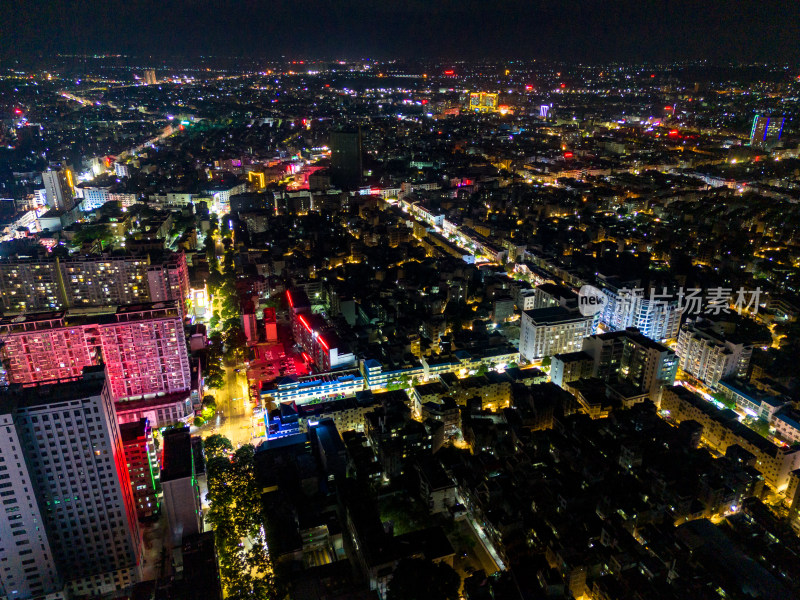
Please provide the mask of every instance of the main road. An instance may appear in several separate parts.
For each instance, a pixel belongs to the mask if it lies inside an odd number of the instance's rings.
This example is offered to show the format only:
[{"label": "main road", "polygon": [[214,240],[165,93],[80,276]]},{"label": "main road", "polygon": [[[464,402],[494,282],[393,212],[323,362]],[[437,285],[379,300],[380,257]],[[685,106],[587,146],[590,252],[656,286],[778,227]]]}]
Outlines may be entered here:
[{"label": "main road", "polygon": [[242,373],[237,373],[236,366],[223,366],[225,373],[225,385],[214,393],[218,414],[199,430],[204,438],[217,432],[229,439],[235,447],[251,442],[253,434],[253,409],[247,394],[247,381]]}]

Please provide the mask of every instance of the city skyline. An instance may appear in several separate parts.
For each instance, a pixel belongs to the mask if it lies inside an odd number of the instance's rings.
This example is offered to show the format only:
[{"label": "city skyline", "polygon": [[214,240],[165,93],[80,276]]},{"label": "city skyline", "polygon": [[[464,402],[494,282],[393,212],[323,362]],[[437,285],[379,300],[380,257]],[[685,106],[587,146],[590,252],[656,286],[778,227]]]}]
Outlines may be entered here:
[{"label": "city skyline", "polygon": [[0,429],[0,600],[104,600],[158,597],[164,600],[529,600],[720,600],[775,600],[800,596],[800,71],[793,51],[800,29],[800,5],[746,2],[404,2],[373,1],[109,2],[5,3],[0,14]]}]

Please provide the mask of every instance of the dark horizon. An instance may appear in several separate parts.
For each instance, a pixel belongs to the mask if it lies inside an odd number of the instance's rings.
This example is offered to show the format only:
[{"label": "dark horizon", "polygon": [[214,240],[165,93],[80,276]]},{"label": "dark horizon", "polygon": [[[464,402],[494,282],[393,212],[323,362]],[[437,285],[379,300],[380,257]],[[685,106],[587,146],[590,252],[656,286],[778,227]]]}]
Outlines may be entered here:
[{"label": "dark horizon", "polygon": [[46,3],[15,0],[0,7],[0,59],[25,59],[63,53],[88,54],[114,53],[161,57],[197,57],[205,55],[257,58],[355,59],[368,57],[378,59],[534,59],[595,62],[666,62],[692,60],[798,63],[797,42],[800,37],[800,5],[774,1],[708,2],[689,0],[638,2],[605,2],[598,0],[555,2],[510,0],[499,7],[493,3],[469,0],[428,3],[416,0],[401,3],[358,0],[276,0],[268,3],[249,0],[238,2],[205,0],[164,3],[147,0],[126,3],[119,0],[72,2],[57,0]]}]

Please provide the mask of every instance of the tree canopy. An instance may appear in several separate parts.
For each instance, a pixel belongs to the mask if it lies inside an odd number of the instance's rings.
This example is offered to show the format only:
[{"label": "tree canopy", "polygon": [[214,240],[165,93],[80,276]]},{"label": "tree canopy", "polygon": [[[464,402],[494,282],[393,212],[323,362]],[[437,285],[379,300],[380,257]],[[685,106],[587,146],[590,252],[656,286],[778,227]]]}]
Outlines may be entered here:
[{"label": "tree canopy", "polygon": [[219,434],[214,434],[205,439],[203,445],[207,461],[213,458],[221,457],[234,450],[233,449],[232,443],[225,437]]}]

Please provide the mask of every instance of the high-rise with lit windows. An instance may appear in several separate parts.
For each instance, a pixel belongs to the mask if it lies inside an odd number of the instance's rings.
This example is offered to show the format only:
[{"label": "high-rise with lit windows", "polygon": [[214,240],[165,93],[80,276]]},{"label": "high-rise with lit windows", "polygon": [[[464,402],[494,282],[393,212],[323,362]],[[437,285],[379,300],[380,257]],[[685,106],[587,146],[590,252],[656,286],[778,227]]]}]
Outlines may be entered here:
[{"label": "high-rise with lit windows", "polygon": [[0,593],[2,597],[24,600],[61,592],[63,585],[55,564],[55,558],[44,528],[44,522],[33,487],[33,480],[23,453],[23,440],[16,426],[12,400],[7,398],[0,401],[0,498],[2,505],[0,511]]},{"label": "high-rise with lit windows", "polygon": [[189,292],[189,279],[185,255],[179,252],[168,256],[161,262],[152,262],[149,256],[114,256],[104,255],[61,259],[57,257],[43,260],[21,259],[0,260],[0,308],[5,313],[21,313],[72,308],[133,304],[152,301],[181,300],[181,306],[185,303]]},{"label": "high-rise with lit windows", "polygon": [[[0,570],[7,598],[23,597],[8,587],[12,577],[24,577],[28,598],[37,597],[59,589],[59,575],[70,595],[97,595],[129,587],[138,581],[142,550],[134,503],[110,389],[102,365],[85,370],[81,377],[32,387],[13,386],[0,391],[0,411],[5,423],[2,458],[11,482],[8,507],[19,509],[2,515],[11,528],[10,516],[21,514],[24,534],[2,538],[2,544],[16,544],[12,551],[5,550],[23,569]],[[21,560],[31,560],[38,571],[26,570]]]},{"label": "high-rise with lit windows", "polygon": [[159,485],[159,467],[151,425],[146,417],[133,422],[120,424],[120,429],[127,467],[138,518],[143,519],[153,516],[159,509],[157,494]]},{"label": "high-rise with lit windows", "polygon": [[45,187],[47,204],[51,207],[58,210],[64,211],[72,209],[75,203],[75,196],[74,177],[70,169],[67,168],[59,170],[50,170],[42,172],[42,179]]},{"label": "high-rise with lit windows", "polygon": [[6,378],[9,383],[31,384],[79,376],[83,368],[103,362],[108,370],[112,397],[116,400],[133,399],[185,391],[191,388],[191,375],[181,314],[175,301],[138,305],[99,310],[93,313],[64,311],[0,318],[0,335],[5,342],[1,351],[5,366]]}]

